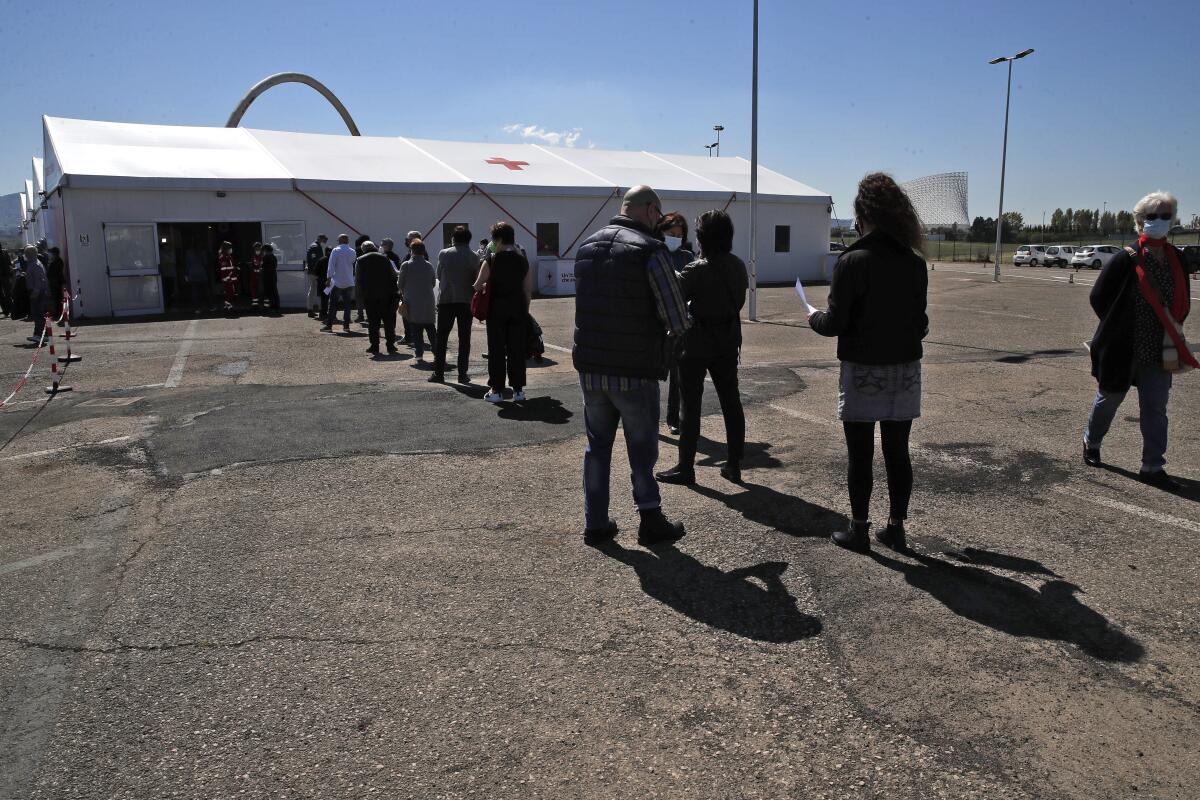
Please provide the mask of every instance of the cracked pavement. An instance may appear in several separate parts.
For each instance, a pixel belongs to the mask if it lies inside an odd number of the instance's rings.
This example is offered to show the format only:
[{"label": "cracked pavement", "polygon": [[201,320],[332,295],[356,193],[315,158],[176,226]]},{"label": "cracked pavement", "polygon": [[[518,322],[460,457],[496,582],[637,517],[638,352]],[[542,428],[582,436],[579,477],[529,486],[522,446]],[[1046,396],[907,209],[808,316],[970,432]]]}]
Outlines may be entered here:
[{"label": "cracked pavement", "polygon": [[[1078,462],[1078,437],[1093,389],[1081,343],[1092,330],[1085,287],[1017,277],[994,287],[987,271],[958,266],[931,272],[924,417],[914,426],[913,553],[849,554],[826,539],[846,514],[844,447],[835,415],[835,344],[808,332],[789,288],[760,291],[761,324],[746,324],[741,381],[749,425],[744,487],[722,481],[723,426],[709,389],[695,487],[664,487],[664,507],[689,530],[677,547],[638,548],[621,444],[613,455],[613,511],[623,532],[611,546],[581,544],[582,407],[567,353],[552,348],[530,371],[529,404],[490,407],[474,388],[429,385],[412,358],[370,360],[363,337],[320,334],[304,315],[200,319],[178,388],[162,388],[191,320],[83,324],[69,377],[76,390],[47,402],[28,390],[0,419],[6,524],[0,537],[0,798],[284,797],[693,798],[1191,798],[1200,776],[1200,649],[1197,597],[1200,482],[1171,497],[1131,480],[1140,446],[1132,397],[1104,445],[1112,469],[1090,470]],[[1185,479],[1200,477],[1192,377],[1181,377],[1171,397],[1171,468]],[[572,300],[543,299],[533,307],[551,345],[569,347]],[[0,372],[6,382],[24,369],[29,350],[3,347]],[[874,508],[884,508],[887,487],[878,463]],[[3,320],[0,335],[14,343],[25,327]],[[671,462],[674,441],[663,428],[661,464]],[[472,375],[484,373],[477,330]]]}]

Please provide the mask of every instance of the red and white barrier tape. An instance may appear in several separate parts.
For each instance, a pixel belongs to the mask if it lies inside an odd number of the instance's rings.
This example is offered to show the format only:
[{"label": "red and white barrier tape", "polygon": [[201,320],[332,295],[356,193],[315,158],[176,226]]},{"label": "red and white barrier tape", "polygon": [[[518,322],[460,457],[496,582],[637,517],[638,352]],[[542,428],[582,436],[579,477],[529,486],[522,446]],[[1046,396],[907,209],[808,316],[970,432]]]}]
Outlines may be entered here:
[{"label": "red and white barrier tape", "polygon": [[43,328],[42,334],[35,349],[29,366],[23,376],[17,383],[12,392],[2,401],[0,401],[0,409],[4,408],[23,389],[39,359],[42,347],[46,341],[51,328],[49,324],[49,314],[46,314],[45,319],[46,324]]}]

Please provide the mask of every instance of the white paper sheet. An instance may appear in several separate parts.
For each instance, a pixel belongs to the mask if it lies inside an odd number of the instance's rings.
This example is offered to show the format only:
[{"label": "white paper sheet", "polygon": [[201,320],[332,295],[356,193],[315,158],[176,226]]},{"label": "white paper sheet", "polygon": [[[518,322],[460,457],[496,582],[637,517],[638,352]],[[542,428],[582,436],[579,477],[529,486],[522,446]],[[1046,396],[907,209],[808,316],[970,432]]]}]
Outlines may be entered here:
[{"label": "white paper sheet", "polygon": [[809,315],[814,313],[819,310],[811,305],[807,299],[800,279],[797,278],[795,286],[795,291],[805,306]]},{"label": "white paper sheet", "polygon": [[329,285],[324,289],[324,293],[326,296],[330,296],[333,289],[333,285]]}]

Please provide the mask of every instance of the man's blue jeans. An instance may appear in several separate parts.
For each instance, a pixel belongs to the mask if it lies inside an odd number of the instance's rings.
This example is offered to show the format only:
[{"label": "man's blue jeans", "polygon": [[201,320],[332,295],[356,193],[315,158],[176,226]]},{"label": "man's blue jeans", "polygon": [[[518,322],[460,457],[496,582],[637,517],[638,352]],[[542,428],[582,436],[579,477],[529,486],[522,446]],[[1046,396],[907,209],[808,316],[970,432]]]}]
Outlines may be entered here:
[{"label": "man's blue jeans", "polygon": [[588,442],[584,457],[583,476],[585,523],[587,528],[599,528],[607,525],[610,499],[610,470],[612,450],[618,425],[623,426],[630,466],[635,505],[640,510],[658,508],[661,504],[659,489],[653,473],[658,457],[658,431],[660,407],[659,383],[651,381],[640,387],[626,391],[616,391],[583,389],[585,412],[585,426]]},{"label": "man's blue jeans", "polygon": [[344,307],[343,326],[348,328],[351,317],[351,307],[354,302],[354,286],[349,287],[334,287],[329,296],[327,326],[332,327],[336,321],[339,303]]},{"label": "man's blue jeans", "polygon": [[[1140,425],[1143,438],[1142,472],[1157,472],[1165,467],[1165,454],[1168,443],[1168,419],[1166,411],[1173,377],[1157,365],[1140,366],[1135,374],[1140,410]],[[1084,434],[1084,442],[1087,447],[1099,448],[1127,392],[1107,392],[1098,389]]]}]

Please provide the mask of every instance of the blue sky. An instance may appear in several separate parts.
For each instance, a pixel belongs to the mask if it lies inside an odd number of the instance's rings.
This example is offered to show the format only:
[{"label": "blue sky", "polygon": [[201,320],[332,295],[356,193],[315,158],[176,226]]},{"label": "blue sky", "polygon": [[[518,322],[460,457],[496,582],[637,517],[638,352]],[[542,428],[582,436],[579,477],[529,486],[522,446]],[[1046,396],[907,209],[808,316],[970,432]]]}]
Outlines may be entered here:
[{"label": "blue sky", "polygon": [[[318,3],[290,0],[27,3],[0,0],[6,30],[42,40],[22,58],[10,35],[0,107],[4,108],[0,193],[19,190],[41,148],[40,114],[149,123],[222,125],[244,92],[262,77],[280,71],[310,72],[341,97],[365,134],[521,142],[515,124],[576,136],[574,146],[703,154],[715,123],[723,124],[722,154],[750,156],[750,0],[663,2],[490,2]],[[839,216],[848,216],[856,182],[867,170],[886,169],[902,180],[942,171],[969,172],[971,216],[996,214],[1006,67],[986,64],[990,58],[1032,47],[1038,52],[1015,64],[1005,210],[1019,210],[1031,224],[1056,207],[1130,208],[1144,192],[1163,187],[1179,195],[1183,219],[1200,212],[1200,4],[1194,0],[1021,2],[813,2],[761,0],[760,157],[763,164],[833,194]],[[335,133],[344,130],[335,112],[307,87],[284,85],[258,99],[242,123],[253,127]]]}]

